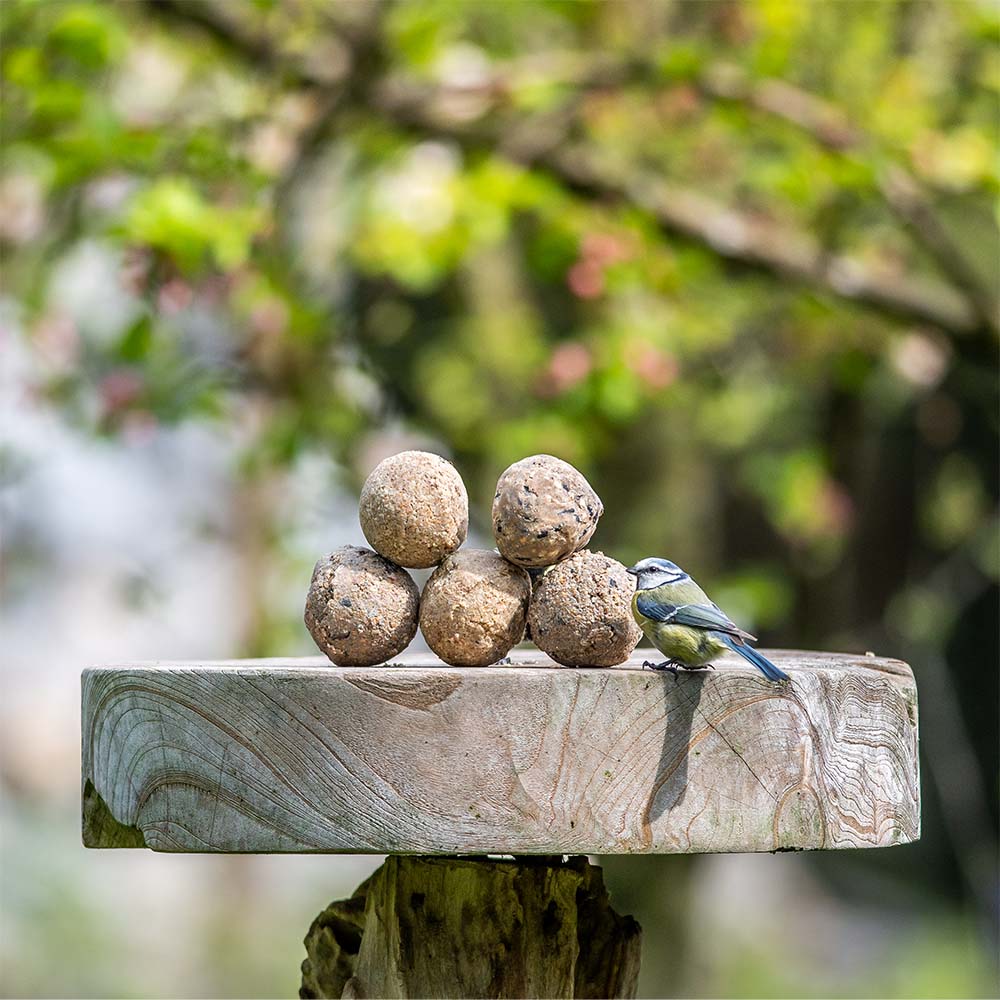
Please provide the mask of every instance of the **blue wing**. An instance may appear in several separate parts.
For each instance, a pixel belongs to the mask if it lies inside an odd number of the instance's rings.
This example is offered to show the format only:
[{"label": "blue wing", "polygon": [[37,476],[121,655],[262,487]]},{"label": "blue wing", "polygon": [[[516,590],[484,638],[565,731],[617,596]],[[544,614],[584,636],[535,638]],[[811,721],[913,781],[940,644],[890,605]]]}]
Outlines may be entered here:
[{"label": "blue wing", "polygon": [[637,610],[645,617],[655,621],[664,622],[670,622],[678,609],[675,605],[659,601],[648,593],[641,592],[637,595],[636,602]]},{"label": "blue wing", "polygon": [[689,604],[675,605],[659,601],[650,594],[643,592],[636,597],[636,607],[641,614],[648,618],[662,623],[679,625],[730,634],[742,639],[753,639],[754,637],[742,630],[733,622],[715,605]]}]

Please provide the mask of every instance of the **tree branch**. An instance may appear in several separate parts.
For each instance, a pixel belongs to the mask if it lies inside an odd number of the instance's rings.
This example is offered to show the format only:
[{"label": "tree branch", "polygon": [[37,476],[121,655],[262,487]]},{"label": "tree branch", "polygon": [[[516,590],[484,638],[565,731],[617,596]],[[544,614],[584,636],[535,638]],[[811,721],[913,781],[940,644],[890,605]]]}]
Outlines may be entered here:
[{"label": "tree branch", "polygon": [[[663,230],[706,245],[721,256],[912,321],[927,323],[954,333],[966,333],[983,327],[981,312],[952,287],[912,276],[883,274],[855,258],[827,253],[811,234],[753,217],[687,188],[676,186],[649,172],[634,170],[624,172],[601,162],[594,148],[564,142],[565,131],[548,116],[492,125],[482,115],[471,120],[442,113],[441,106],[456,95],[445,88],[427,88],[413,82],[388,79],[372,86],[368,106],[394,125],[420,135],[451,140],[466,149],[492,150],[518,163],[546,171],[571,188],[592,197],[633,204],[653,217]],[[328,90],[332,82],[304,60],[286,59],[265,39],[223,15],[215,3],[178,0],[146,0],[153,11],[198,26],[243,59],[283,74],[298,85]],[[787,120],[816,127],[828,146],[856,141],[853,133],[823,110],[819,99],[798,101],[794,111],[773,80],[757,95],[763,111],[781,107]],[[591,86],[610,86],[646,74],[641,63],[598,60],[591,76]],[[492,85],[486,108],[494,106],[503,89]],[[350,87],[353,98],[359,96],[357,87]],[[553,116],[565,125],[564,114]]]},{"label": "tree branch", "polygon": [[[797,126],[830,151],[842,155],[865,153],[873,160],[879,159],[878,144],[874,137],[852,123],[846,113],[835,104],[779,79],[753,79],[737,66],[717,62],[698,76],[694,83],[705,97],[737,103]],[[879,170],[875,181],[884,202],[949,282],[968,299],[968,305],[983,326],[1000,333],[1000,311],[993,291],[940,220],[930,191],[898,161]],[[545,72],[551,77],[574,86],[579,97],[592,91],[638,84],[655,87],[663,81],[655,66],[643,58],[596,55],[583,60],[576,52],[549,53],[544,64],[532,55],[499,64],[484,89],[495,95],[504,93],[514,81],[526,74]]]},{"label": "tree branch", "polygon": [[321,87],[321,105],[316,116],[298,138],[298,147],[293,161],[278,181],[274,195],[274,203],[280,207],[287,199],[289,194],[297,185],[324,144],[341,113],[352,101],[361,103],[372,83],[384,70],[385,55],[382,48],[381,27],[390,0],[373,0],[365,10],[365,17],[352,31],[348,40],[348,55],[345,61],[343,74],[334,84]]},{"label": "tree branch", "polygon": [[886,202],[914,238],[936,262],[941,272],[947,276],[957,288],[964,292],[982,323],[995,334],[1000,332],[1000,309],[992,289],[986,284],[968,258],[964,248],[957,243],[942,222],[925,190],[913,176],[898,164],[883,170],[879,177],[879,187]]},{"label": "tree branch", "polygon": [[242,21],[229,15],[219,6],[208,0],[189,2],[182,0],[146,0],[147,9],[155,15],[175,23],[195,26],[226,48],[236,53],[259,68],[282,73],[300,84],[315,85],[320,82],[291,61],[285,62],[266,36],[255,31]]},{"label": "tree branch", "polygon": [[664,231],[705,244],[722,257],[771,271],[782,278],[794,280],[903,318],[928,323],[959,334],[975,330],[980,324],[965,299],[948,286],[903,275],[884,274],[855,258],[828,254],[811,234],[753,217],[690,189],[675,185],[650,172],[630,169],[626,171],[602,163],[596,152],[585,144],[566,144],[560,135],[540,136],[531,119],[509,128],[490,127],[481,120],[469,123],[456,121],[439,114],[441,92],[398,81],[384,83],[373,96],[373,106],[397,126],[434,137],[451,139],[463,147],[494,150],[518,163],[544,170],[575,190],[596,198],[630,203],[652,216]]},{"label": "tree branch", "polygon": [[[877,142],[873,137],[851,123],[843,110],[827,101],[780,80],[768,79],[754,81],[738,67],[717,64],[698,79],[699,89],[709,97],[737,102],[786,121],[802,129],[827,148],[841,154],[864,152],[870,155],[877,154]],[[981,323],[995,332],[1000,332],[1000,312],[993,292],[968,259],[964,248],[956,242],[938,217],[930,194],[914,175],[898,162],[878,171],[877,185],[885,203],[955,287],[964,293]]]}]

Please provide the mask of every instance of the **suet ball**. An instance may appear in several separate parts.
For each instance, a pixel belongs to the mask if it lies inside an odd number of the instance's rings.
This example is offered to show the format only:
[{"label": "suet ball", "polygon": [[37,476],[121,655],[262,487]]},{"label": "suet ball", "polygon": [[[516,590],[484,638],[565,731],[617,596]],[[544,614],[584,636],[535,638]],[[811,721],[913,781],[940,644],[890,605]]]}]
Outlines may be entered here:
[{"label": "suet ball", "polygon": [[642,635],[633,618],[630,603],[635,585],[623,565],[599,552],[583,550],[547,570],[539,580],[530,604],[528,617],[531,640],[551,658],[566,666],[608,667],[626,661]]},{"label": "suet ball", "polygon": [[463,549],[444,559],[425,584],[421,598],[419,618],[420,629],[431,650],[445,662],[459,666],[485,666],[501,660],[522,638],[531,590],[530,578],[523,568],[513,565],[495,552],[478,549]]},{"label": "suet ball", "polygon": [[402,567],[427,568],[438,564],[443,558],[459,548],[466,539],[469,513],[467,492],[461,476],[452,464],[438,455],[420,451],[405,451],[384,459],[369,475],[361,492],[359,514],[362,531],[374,550]]},{"label": "suet ball", "polygon": [[366,666],[383,662],[399,654],[411,641],[417,629],[419,594],[416,584],[404,569],[368,549],[345,545],[318,561],[314,570],[306,602],[304,621],[319,648],[336,664],[342,666]]},{"label": "suet ball", "polygon": [[601,500],[582,474],[568,463],[549,455],[535,455],[514,463],[499,477],[492,509],[493,529],[497,547],[503,556],[516,564],[531,568],[548,566],[560,562],[588,543],[604,510]]}]

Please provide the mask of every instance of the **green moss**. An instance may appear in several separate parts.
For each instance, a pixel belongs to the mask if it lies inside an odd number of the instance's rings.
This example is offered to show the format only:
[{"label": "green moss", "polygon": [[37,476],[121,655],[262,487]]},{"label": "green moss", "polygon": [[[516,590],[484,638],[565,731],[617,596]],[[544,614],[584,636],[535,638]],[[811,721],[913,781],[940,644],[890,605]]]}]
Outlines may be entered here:
[{"label": "green moss", "polygon": [[88,778],[84,787],[82,806],[82,838],[85,846],[95,848],[142,848],[147,847],[142,830],[135,826],[127,826],[115,819],[107,805]]}]

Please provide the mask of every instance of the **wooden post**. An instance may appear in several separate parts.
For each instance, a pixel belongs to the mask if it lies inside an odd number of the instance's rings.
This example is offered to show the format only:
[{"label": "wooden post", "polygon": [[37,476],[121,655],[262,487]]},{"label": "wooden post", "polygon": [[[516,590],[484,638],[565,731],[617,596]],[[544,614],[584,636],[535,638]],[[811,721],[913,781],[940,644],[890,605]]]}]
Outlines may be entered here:
[{"label": "wooden post", "polygon": [[333,903],[313,923],[307,935],[301,998],[380,997],[529,997],[622,998],[635,997],[639,968],[640,926],[630,917],[621,917],[611,908],[600,869],[583,858],[548,858],[500,860],[393,856],[350,899]]},{"label": "wooden post", "polygon": [[[615,669],[559,669],[538,653],[524,652],[508,667],[453,668],[427,657],[404,657],[389,667],[337,668],[320,659],[124,665],[86,670],[83,676],[83,836],[85,845],[185,852],[350,852],[440,856],[390,859],[353,899],[332,905],[310,929],[303,996],[629,996],[635,988],[639,928],[610,909],[598,870],[579,858],[562,865],[552,855],[726,852],[882,847],[919,838],[916,690],[909,667],[897,660],[821,653],[767,652],[793,679],[788,687],[773,685],[737,658],[721,660],[717,670],[672,676],[641,669],[641,655]],[[455,855],[517,855],[518,861],[463,860]]]}]

